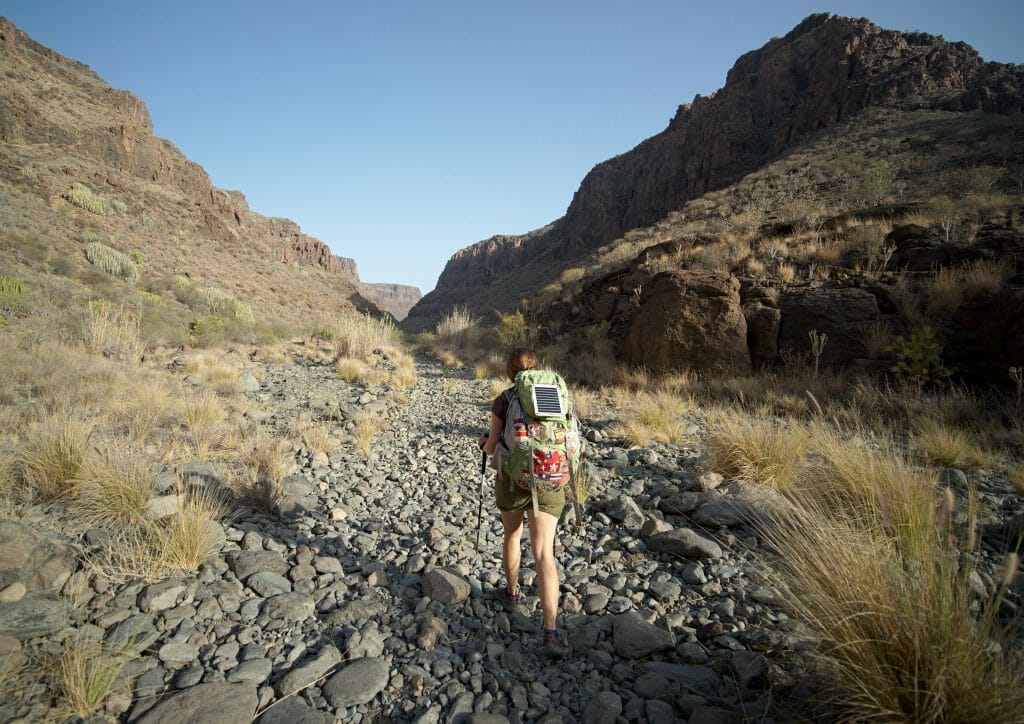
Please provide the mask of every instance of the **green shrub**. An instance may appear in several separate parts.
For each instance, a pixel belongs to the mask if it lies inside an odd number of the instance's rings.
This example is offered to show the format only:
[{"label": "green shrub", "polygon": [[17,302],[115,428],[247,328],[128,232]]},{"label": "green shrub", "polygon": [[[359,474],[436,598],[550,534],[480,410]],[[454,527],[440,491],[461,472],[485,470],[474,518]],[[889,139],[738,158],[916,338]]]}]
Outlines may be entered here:
[{"label": "green shrub", "polygon": [[886,351],[896,354],[896,362],[892,370],[897,376],[920,387],[945,385],[951,375],[951,371],[944,366],[941,355],[942,351],[941,345],[935,340],[933,331],[928,326],[912,331],[909,341],[898,335]]},{"label": "green shrub", "polygon": [[506,315],[498,313],[500,318],[496,330],[498,336],[502,344],[510,349],[523,346],[530,346],[532,342],[532,330],[522,311],[517,310],[515,313]]},{"label": "green shrub", "polygon": [[137,249],[130,252],[130,258],[137,264],[141,264],[145,262],[146,258],[144,253]]},{"label": "green shrub", "polygon": [[175,285],[180,288],[187,288],[191,286],[189,278],[183,275],[176,275],[173,281]]},{"label": "green shrub", "polygon": [[236,320],[243,323],[251,324],[255,322],[255,317],[251,308],[248,304],[239,300],[227,291],[214,287],[207,287],[198,292],[198,301],[209,315],[231,320]]},{"label": "green shrub", "polygon": [[86,245],[86,257],[91,264],[114,276],[132,280],[138,279],[139,273],[136,264],[126,255],[100,242],[93,242]]},{"label": "green shrub", "polygon": [[0,295],[21,296],[24,291],[24,284],[19,280],[0,275]]},{"label": "green shrub", "polygon": [[108,200],[95,193],[88,187],[83,184],[75,182],[64,196],[69,202],[94,214],[105,216],[115,213],[121,215],[127,213],[127,206],[122,202],[115,200]]}]

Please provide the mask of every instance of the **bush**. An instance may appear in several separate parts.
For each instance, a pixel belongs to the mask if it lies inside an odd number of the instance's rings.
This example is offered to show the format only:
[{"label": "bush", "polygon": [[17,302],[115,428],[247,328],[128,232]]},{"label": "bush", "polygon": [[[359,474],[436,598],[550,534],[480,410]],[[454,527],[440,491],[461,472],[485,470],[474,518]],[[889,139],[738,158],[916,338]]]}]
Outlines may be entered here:
[{"label": "bush", "polygon": [[934,333],[930,328],[924,327],[913,331],[908,341],[902,336],[897,336],[887,351],[896,354],[896,363],[892,369],[897,376],[919,387],[946,385],[952,372],[944,366],[941,356],[942,348],[934,338]]},{"label": "bush", "polygon": [[227,291],[214,287],[210,287],[199,290],[198,297],[199,303],[211,317],[217,317],[230,320],[236,320],[243,323],[250,324],[255,323],[255,317],[251,308],[248,304],[239,300]]},{"label": "bush", "polygon": [[90,263],[111,275],[134,281],[138,279],[139,273],[136,264],[126,255],[100,242],[92,242],[86,245],[86,257]]},{"label": "bush", "polygon": [[321,331],[324,338],[335,343],[338,356],[367,360],[375,350],[384,349],[395,345],[397,341],[397,328],[389,318],[376,318],[369,315],[352,315],[343,317],[328,328]]},{"label": "bush", "polygon": [[64,198],[71,203],[92,213],[103,216],[114,214],[123,215],[127,213],[127,205],[119,200],[109,200],[97,194],[82,183],[74,182],[69,191],[64,194]]},{"label": "bush", "polygon": [[281,440],[257,438],[239,459],[241,467],[234,479],[235,493],[243,504],[266,514],[272,514],[285,495],[283,483],[286,461],[286,449]]},{"label": "bush", "polygon": [[770,418],[752,417],[731,411],[718,414],[712,419],[706,441],[710,455],[709,466],[728,478],[744,482],[756,482],[781,490],[790,488],[798,478],[801,463],[807,450],[809,435],[805,427],[795,423],[781,425]]}]

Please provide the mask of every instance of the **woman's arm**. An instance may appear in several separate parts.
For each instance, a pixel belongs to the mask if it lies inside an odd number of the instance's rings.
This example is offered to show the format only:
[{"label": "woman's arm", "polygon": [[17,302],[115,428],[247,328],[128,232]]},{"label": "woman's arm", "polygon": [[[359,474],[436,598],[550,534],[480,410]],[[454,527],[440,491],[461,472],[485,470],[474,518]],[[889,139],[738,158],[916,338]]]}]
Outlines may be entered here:
[{"label": "woman's arm", "polygon": [[489,433],[485,436],[480,436],[477,443],[483,443],[482,448],[487,455],[493,455],[503,431],[504,426],[504,422],[491,412],[491,421]]}]

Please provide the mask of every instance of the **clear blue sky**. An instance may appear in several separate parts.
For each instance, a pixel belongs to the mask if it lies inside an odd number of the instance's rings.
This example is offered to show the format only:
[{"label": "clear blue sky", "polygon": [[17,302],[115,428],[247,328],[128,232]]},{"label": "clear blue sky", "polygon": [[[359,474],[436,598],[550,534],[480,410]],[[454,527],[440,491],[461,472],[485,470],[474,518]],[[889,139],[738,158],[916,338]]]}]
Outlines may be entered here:
[{"label": "clear blue sky", "polygon": [[0,0],[0,12],[39,42],[92,67],[111,85],[128,90],[146,101],[157,132],[207,169],[216,186],[243,191],[256,212],[293,219],[340,255],[356,258],[363,281],[408,282],[428,292],[452,252],[496,233],[522,233],[561,217],[584,174],[596,163],[626,150],[664,128],[679,104],[720,88],[735,58],[788,31],[813,11],[865,17],[886,28],[924,31],[973,44],[987,60],[1024,63],[1024,3],[1019,0],[896,0],[859,2],[782,0],[696,2],[627,0],[334,0]]}]

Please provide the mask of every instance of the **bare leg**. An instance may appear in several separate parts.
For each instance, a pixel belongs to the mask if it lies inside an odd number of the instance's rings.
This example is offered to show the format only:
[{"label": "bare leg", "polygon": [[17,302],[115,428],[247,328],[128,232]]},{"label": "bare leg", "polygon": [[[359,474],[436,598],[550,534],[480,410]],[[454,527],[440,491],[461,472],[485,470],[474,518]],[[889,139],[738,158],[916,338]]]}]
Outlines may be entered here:
[{"label": "bare leg", "polygon": [[557,518],[543,511],[536,515],[530,510],[530,524],[531,550],[536,563],[538,586],[543,617],[543,628],[550,631],[556,627],[559,595],[559,581],[554,555],[554,539],[557,522]]},{"label": "bare leg", "polygon": [[508,590],[514,594],[518,591],[518,580],[521,558],[521,540],[523,529],[524,512],[520,511],[505,512],[501,511],[502,520],[504,532],[502,558]]}]

